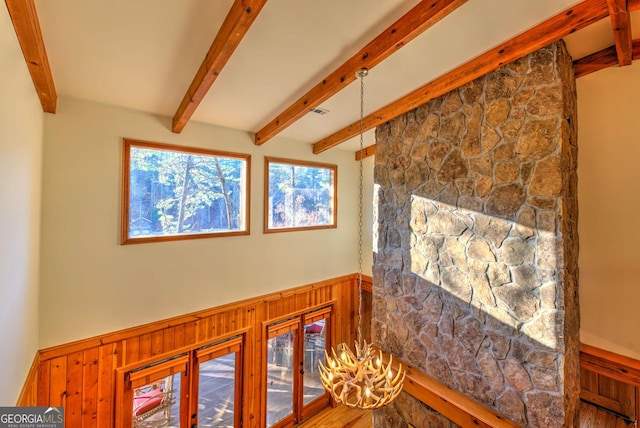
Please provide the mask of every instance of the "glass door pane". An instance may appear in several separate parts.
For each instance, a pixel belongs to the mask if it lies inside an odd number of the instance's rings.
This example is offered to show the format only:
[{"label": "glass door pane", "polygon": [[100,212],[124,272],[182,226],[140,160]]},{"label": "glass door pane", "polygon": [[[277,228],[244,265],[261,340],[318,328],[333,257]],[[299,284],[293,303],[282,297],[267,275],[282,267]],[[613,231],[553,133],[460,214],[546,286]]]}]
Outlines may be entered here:
[{"label": "glass door pane", "polygon": [[116,415],[124,427],[142,428],[153,427],[181,427],[187,425],[188,386],[190,382],[188,372],[189,357],[186,353],[150,363],[145,366],[128,370],[123,372],[122,383],[125,387],[115,393],[121,398],[123,413]]},{"label": "glass door pane", "polygon": [[267,386],[267,427],[270,427],[293,413],[294,366],[294,331],[287,331],[269,339],[268,338]]},{"label": "glass door pane", "polygon": [[177,374],[168,376],[138,387],[134,388],[133,393],[133,428],[163,426],[179,426],[180,416],[180,374]]},{"label": "glass door pane", "polygon": [[325,395],[325,391],[320,381],[320,377],[318,369],[318,361],[325,362],[326,336],[326,328],[325,330],[326,319],[321,319],[304,326],[304,357],[303,396],[303,404],[305,405]]},{"label": "glass door pane", "polygon": [[197,401],[191,408],[191,426],[205,427],[230,428],[241,426],[242,414],[241,404],[242,396],[242,378],[243,338],[238,336],[198,349],[195,353],[194,375],[197,379],[193,386],[192,395],[194,402],[197,396]]},{"label": "glass door pane", "polygon": [[235,412],[236,378],[236,354],[233,353],[201,363],[199,367],[198,410],[198,427],[204,427],[229,428],[234,428]]}]

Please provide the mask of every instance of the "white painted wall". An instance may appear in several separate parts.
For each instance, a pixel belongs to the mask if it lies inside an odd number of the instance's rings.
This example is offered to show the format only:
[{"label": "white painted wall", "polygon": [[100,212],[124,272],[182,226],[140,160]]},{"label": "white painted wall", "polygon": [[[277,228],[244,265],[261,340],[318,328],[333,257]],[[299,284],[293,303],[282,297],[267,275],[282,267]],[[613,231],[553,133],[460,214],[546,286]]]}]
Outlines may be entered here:
[{"label": "white painted wall", "polygon": [[[170,132],[170,118],[98,104],[64,98],[59,101],[58,114],[45,117],[45,141],[43,175],[42,270],[40,341],[41,348],[212,307],[357,271],[357,167],[353,152],[331,150],[318,156],[312,154],[310,145],[277,138],[262,146],[254,146],[252,136],[244,132],[191,122],[180,135]],[[121,182],[121,154],[123,137],[251,154],[251,235],[123,246],[119,244]],[[266,155],[338,164],[338,229],[262,234],[264,159]]]},{"label": "white painted wall", "polygon": [[43,113],[26,66],[6,7],[0,7],[0,380],[0,406],[11,406],[15,404],[38,347],[38,298],[41,176]]},{"label": "white painted wall", "polygon": [[582,342],[635,358],[640,360],[640,117],[640,61],[623,68],[614,67],[577,79],[578,102],[579,186],[579,206],[581,337]]}]

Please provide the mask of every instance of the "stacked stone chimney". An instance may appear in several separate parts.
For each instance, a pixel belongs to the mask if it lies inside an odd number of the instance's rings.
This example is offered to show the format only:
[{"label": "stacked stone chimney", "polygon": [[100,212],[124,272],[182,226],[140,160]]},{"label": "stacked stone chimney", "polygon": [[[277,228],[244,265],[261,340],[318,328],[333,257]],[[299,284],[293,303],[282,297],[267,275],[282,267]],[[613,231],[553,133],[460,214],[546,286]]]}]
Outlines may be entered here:
[{"label": "stacked stone chimney", "polygon": [[[372,334],[376,344],[452,388],[460,391],[524,427],[578,427],[579,373],[579,343],[577,201],[576,95],[572,61],[561,41],[484,76],[379,127],[376,132],[375,200]],[[451,426],[443,418],[404,393],[394,404],[374,413],[376,428],[404,426],[403,421],[418,426]]]}]

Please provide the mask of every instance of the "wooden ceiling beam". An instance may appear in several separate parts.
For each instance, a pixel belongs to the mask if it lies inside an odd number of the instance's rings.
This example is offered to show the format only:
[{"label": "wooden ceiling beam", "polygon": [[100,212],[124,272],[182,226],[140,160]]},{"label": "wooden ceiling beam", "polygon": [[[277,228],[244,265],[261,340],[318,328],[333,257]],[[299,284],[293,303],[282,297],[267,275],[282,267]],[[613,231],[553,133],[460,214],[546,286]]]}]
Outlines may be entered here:
[{"label": "wooden ceiling beam", "polygon": [[[617,51],[616,46],[614,45],[574,61],[574,65],[575,77],[578,78],[605,68],[611,67],[619,64],[619,57]],[[640,39],[636,39],[632,41],[632,56],[635,58],[640,58]]]},{"label": "wooden ceiling beam", "polygon": [[[369,130],[413,109],[418,107],[432,99],[445,94],[467,83],[552,43],[567,35],[585,27],[608,16],[608,8],[606,0],[585,0],[538,25],[486,52],[429,83],[413,91],[405,96],[365,117],[363,121],[363,131]],[[360,133],[360,122],[358,121],[317,142],[313,146],[313,153],[317,154],[336,146]]]},{"label": "wooden ceiling beam", "polygon": [[[578,78],[597,71],[614,66],[619,64],[619,57],[616,46],[614,45],[574,61],[575,78]],[[640,58],[640,39],[634,39],[632,42],[632,57],[636,59]],[[640,10],[640,0],[629,0],[628,7],[630,11]],[[363,151],[363,158],[375,155],[375,144],[365,148]],[[354,153],[356,161],[360,160],[360,149]]]},{"label": "wooden ceiling beam", "polygon": [[613,30],[618,61],[619,66],[626,66],[631,64],[633,59],[630,14],[627,0],[607,0]]},{"label": "wooden ceiling beam", "polygon": [[20,46],[33,82],[44,112],[55,113],[57,106],[57,95],[49,63],[35,6],[34,0],[5,0]]},{"label": "wooden ceiling beam", "polygon": [[356,151],[355,156],[355,160],[358,161],[362,158],[363,159],[375,155],[375,149],[376,145],[374,144],[364,148],[361,152],[361,150]]},{"label": "wooden ceiling beam", "polygon": [[204,59],[173,118],[172,131],[177,133],[181,132],[213,84],[227,62],[257,17],[267,0],[235,0],[233,4]]},{"label": "wooden ceiling beam", "polygon": [[442,19],[468,0],[423,0],[354,55],[306,93],[256,133],[255,138],[255,145],[262,145],[310,111],[340,91],[356,79],[356,72],[363,68],[371,69]]}]

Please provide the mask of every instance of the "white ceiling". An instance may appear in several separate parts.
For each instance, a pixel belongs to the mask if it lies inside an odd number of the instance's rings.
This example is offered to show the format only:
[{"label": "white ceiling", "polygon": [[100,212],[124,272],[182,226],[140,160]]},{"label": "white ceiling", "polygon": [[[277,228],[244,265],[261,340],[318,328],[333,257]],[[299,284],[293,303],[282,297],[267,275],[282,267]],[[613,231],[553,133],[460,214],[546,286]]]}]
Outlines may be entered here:
[{"label": "white ceiling", "polygon": [[[232,0],[35,0],[58,96],[79,98],[172,117],[175,112],[232,4]],[[253,132],[258,130],[415,5],[419,0],[269,0],[197,110],[192,120]],[[450,15],[373,69],[365,81],[365,114],[382,107],[498,44],[507,40],[578,2],[573,0],[470,0]],[[330,111],[327,115],[308,114],[279,135],[310,144],[359,119],[359,85],[353,84],[320,106]],[[572,57],[578,58],[613,44],[611,25],[607,19],[566,38]],[[373,144],[373,132],[367,132],[365,145]],[[355,141],[339,146],[344,149],[355,150]]]}]

